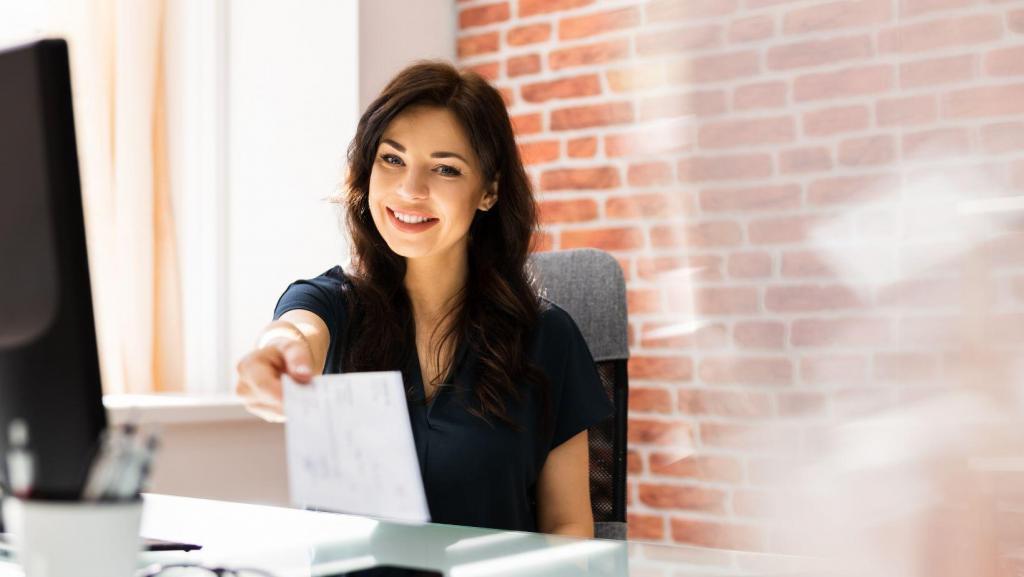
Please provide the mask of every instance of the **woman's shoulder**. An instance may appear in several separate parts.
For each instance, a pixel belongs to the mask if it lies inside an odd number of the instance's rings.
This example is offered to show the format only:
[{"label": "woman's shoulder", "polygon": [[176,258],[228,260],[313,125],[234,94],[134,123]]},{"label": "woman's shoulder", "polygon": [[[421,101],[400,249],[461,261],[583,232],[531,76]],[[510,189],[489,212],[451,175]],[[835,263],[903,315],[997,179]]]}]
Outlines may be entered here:
[{"label": "woman's shoulder", "polygon": [[540,297],[539,322],[538,330],[548,339],[555,339],[564,341],[575,338],[580,334],[577,324],[571,315],[561,307],[549,299]]}]

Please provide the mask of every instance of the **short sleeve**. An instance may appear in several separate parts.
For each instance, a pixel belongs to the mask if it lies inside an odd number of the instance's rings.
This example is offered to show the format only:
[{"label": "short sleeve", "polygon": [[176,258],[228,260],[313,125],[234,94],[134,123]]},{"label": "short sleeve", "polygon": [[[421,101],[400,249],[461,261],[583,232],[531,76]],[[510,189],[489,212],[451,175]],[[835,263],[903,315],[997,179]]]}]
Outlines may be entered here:
[{"label": "short sleeve", "polygon": [[569,314],[554,304],[542,312],[542,320],[550,353],[553,348],[562,359],[552,358],[551,354],[545,355],[549,363],[556,364],[561,360],[561,369],[548,371],[549,376],[555,376],[557,380],[551,384],[554,395],[554,423],[550,449],[555,448],[579,433],[601,422],[612,414],[613,408],[602,386],[595,362],[582,334]]},{"label": "short sleeve", "polygon": [[347,308],[344,297],[344,288],[348,281],[341,267],[337,266],[314,278],[292,282],[280,297],[275,308],[273,319],[277,320],[287,311],[299,309],[314,313],[322,319],[328,328],[332,344],[337,341],[336,337],[347,322]]}]

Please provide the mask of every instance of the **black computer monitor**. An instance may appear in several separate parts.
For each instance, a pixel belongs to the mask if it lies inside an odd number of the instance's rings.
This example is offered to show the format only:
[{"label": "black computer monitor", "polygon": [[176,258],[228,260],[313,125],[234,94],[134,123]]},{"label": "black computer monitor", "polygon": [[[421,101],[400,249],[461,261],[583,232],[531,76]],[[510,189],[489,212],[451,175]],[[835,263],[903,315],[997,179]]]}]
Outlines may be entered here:
[{"label": "black computer monitor", "polygon": [[12,419],[23,419],[29,430],[29,448],[36,458],[32,497],[61,500],[78,498],[101,431],[106,426],[93,314],[73,116],[67,44],[62,40],[45,40],[0,51],[0,455],[7,455],[7,430]]}]

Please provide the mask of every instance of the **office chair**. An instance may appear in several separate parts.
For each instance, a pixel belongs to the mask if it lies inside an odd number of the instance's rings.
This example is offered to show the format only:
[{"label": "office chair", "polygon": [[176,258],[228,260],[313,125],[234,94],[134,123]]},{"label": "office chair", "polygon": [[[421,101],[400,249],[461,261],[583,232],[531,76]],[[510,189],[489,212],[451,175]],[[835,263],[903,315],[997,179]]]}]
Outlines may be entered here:
[{"label": "office chair", "polygon": [[603,387],[614,408],[612,416],[589,430],[591,503],[595,525],[595,536],[599,538],[626,539],[626,459],[628,379],[627,370],[628,355],[626,293],[624,277],[618,262],[609,254],[595,249],[576,249],[532,254],[530,258],[530,265],[542,295],[567,311],[579,327],[594,358]]}]

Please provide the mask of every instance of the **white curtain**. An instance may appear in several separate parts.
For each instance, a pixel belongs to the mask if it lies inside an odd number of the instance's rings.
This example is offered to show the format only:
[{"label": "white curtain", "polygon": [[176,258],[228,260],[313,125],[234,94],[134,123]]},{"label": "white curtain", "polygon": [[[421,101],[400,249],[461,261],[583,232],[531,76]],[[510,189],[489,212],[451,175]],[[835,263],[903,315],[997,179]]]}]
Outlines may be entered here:
[{"label": "white curtain", "polygon": [[143,393],[182,390],[183,359],[179,275],[167,160],[167,128],[165,120],[164,32],[165,12],[163,0],[52,0],[54,32],[69,39],[79,156],[99,345],[105,393]]}]

